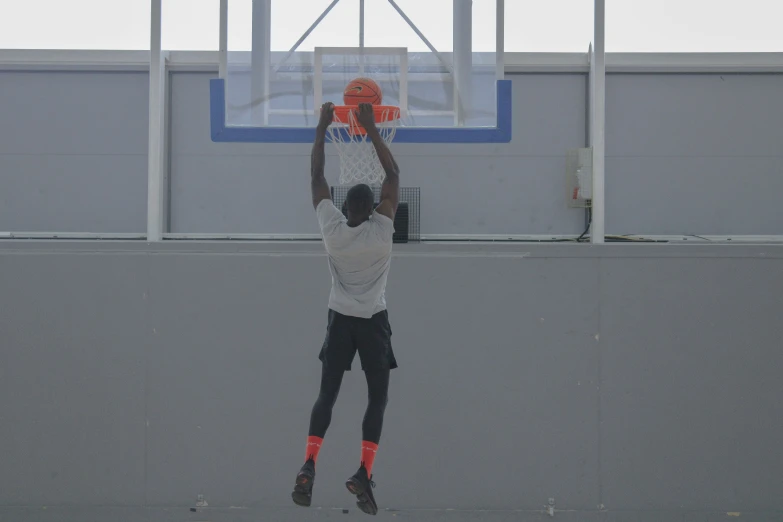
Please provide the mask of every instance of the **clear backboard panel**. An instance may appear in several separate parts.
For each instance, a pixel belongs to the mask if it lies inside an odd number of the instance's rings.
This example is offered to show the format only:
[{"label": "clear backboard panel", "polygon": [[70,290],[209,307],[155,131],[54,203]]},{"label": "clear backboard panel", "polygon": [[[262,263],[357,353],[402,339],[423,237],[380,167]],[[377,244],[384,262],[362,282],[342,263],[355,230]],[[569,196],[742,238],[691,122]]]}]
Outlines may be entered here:
[{"label": "clear backboard panel", "polygon": [[227,43],[221,70],[221,80],[212,84],[212,128],[214,141],[309,141],[317,121],[321,104],[328,101],[343,106],[343,92],[349,81],[361,77],[371,78],[383,89],[383,104],[401,107],[398,141],[443,142],[509,141],[510,129],[510,87],[502,80],[502,41],[502,0],[227,0],[228,10],[224,17]]}]

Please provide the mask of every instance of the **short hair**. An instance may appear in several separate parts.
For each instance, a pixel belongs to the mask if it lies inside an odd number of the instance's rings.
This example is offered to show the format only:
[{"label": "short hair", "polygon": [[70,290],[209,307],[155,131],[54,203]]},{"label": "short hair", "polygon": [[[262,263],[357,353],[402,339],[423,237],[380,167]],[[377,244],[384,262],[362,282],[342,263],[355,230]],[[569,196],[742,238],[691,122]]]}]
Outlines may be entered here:
[{"label": "short hair", "polygon": [[347,210],[352,214],[359,215],[366,214],[368,215],[372,213],[374,202],[374,194],[371,188],[365,184],[359,184],[352,187],[347,193],[345,202]]}]

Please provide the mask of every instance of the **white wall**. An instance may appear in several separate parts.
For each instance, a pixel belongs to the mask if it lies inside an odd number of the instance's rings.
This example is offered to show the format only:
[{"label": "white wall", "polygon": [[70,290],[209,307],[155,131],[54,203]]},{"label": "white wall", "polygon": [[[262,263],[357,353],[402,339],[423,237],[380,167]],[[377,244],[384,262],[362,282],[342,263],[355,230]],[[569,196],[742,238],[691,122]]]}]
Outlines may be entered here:
[{"label": "white wall", "polygon": [[[783,117],[783,74],[720,73],[714,65],[709,74],[692,74],[686,66],[674,73],[621,74],[610,69],[607,84],[607,232],[613,234],[782,235],[783,213],[776,208],[777,195],[783,193]],[[145,232],[147,168],[147,74],[140,71],[57,71],[40,67],[36,72],[0,69],[0,231],[52,232],[141,233]],[[583,68],[563,65],[554,58],[536,57],[553,63],[525,73],[509,73],[514,92],[514,136],[512,144],[474,145],[400,145],[394,148],[403,170],[404,185],[421,187],[423,235],[577,235],[585,228],[583,211],[566,208],[565,150],[586,145],[586,76]],[[208,84],[214,65],[192,64],[177,66],[171,74],[170,231],[184,233],[316,234],[316,228],[308,202],[309,145],[215,144],[209,140]],[[327,172],[331,181],[337,179],[337,157],[330,151]],[[634,55],[621,55],[623,63],[633,63]],[[748,64],[758,63],[757,55],[748,55]]]},{"label": "white wall", "polygon": [[[565,149],[585,146],[586,76],[570,75],[512,75],[514,86],[514,138],[511,144],[452,145],[397,145],[392,150],[399,159],[403,186],[422,187],[422,234],[580,234],[584,227],[583,211],[567,209],[565,201]],[[172,232],[317,233],[309,198],[310,145],[215,144],[209,140],[209,115],[202,102],[208,99],[210,74],[175,74],[172,80]],[[335,183],[338,177],[338,159],[330,146],[326,176]]]},{"label": "white wall", "polygon": [[783,214],[779,203],[783,188],[783,75],[759,74],[679,74],[673,75],[617,74],[608,76],[606,146],[607,234],[656,234],[783,235]]},{"label": "white wall", "polygon": [[136,72],[20,72],[0,71],[0,231],[101,232],[133,233],[146,231],[147,148],[148,116],[148,74]]}]

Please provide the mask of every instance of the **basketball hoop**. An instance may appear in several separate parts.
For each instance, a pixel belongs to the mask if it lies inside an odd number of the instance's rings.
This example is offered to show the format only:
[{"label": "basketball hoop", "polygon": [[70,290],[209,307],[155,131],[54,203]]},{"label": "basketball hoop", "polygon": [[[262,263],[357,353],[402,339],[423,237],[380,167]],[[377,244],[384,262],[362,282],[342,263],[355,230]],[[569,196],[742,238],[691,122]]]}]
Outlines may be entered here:
[{"label": "basketball hoop", "polygon": [[[340,183],[344,185],[363,183],[370,185],[380,185],[385,178],[385,172],[379,161],[375,148],[365,130],[359,123],[356,116],[357,106],[335,106],[333,123],[328,129],[329,140],[336,146],[340,159],[341,172]],[[400,108],[395,106],[373,105],[376,125],[380,135],[387,145],[391,144],[396,133],[397,123],[400,117]]]}]

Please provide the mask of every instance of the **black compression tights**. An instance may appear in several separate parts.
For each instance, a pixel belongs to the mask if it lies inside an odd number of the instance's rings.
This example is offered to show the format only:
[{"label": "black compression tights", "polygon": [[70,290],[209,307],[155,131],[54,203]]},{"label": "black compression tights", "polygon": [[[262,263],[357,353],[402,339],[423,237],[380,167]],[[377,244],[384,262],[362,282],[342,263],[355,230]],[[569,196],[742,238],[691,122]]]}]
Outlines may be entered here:
[{"label": "black compression tights", "polygon": [[[362,426],[362,432],[363,440],[377,444],[379,443],[382,429],[384,414],[388,399],[388,393],[390,369],[365,371],[368,389],[368,404]],[[323,365],[320,391],[311,415],[309,435],[323,439],[331,421],[333,407],[337,399],[344,374],[343,370],[330,370],[327,366]]]}]

